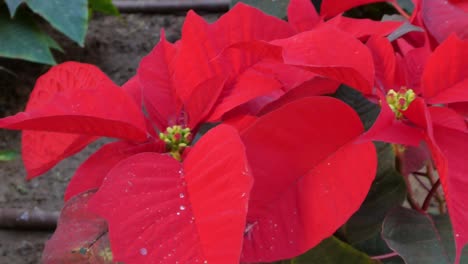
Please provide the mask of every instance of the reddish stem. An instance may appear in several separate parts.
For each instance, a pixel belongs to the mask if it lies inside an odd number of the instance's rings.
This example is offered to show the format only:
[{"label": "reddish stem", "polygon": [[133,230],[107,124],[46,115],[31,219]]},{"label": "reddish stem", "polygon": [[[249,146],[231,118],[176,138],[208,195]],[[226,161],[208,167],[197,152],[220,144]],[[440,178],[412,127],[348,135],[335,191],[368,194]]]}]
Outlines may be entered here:
[{"label": "reddish stem", "polygon": [[417,180],[421,187],[423,187],[428,193],[430,190],[430,189],[418,176],[414,175],[414,178]]},{"label": "reddish stem", "polygon": [[413,172],[411,173],[417,176],[419,176],[428,177],[427,173],[421,172]]},{"label": "reddish stem", "polygon": [[390,252],[392,253],[382,254],[384,255],[371,256],[371,259],[376,260],[381,260],[394,257],[399,256],[396,252]]},{"label": "reddish stem", "polygon": [[432,187],[425,199],[423,205],[421,209],[425,211],[427,211],[428,208],[430,204],[430,202],[432,198],[436,193],[438,188],[440,185],[440,179],[438,179],[434,185]]},{"label": "reddish stem", "polygon": [[407,200],[410,205],[412,209],[414,209],[418,211],[422,211],[419,205],[415,199],[414,198],[414,194],[408,177],[402,174],[403,168],[403,162],[402,153],[399,149],[399,145],[394,145],[393,148],[395,153],[396,163],[396,167],[398,171],[402,176],[405,182],[407,189]]},{"label": "reddish stem", "polygon": [[409,20],[410,20],[411,16],[407,13],[406,14],[406,10],[405,12],[404,9],[399,6],[396,2],[393,2],[391,3],[396,10],[404,17]]}]

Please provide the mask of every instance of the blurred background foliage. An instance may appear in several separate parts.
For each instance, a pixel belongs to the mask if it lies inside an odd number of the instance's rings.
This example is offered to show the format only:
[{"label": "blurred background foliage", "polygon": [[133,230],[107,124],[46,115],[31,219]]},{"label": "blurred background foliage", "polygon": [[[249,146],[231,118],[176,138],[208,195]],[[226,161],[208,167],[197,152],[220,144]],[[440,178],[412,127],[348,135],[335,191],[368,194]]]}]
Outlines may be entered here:
[{"label": "blurred background foliage", "polygon": [[25,60],[40,63],[52,65],[56,63],[51,51],[53,49],[64,52],[59,44],[45,32],[42,26],[45,22],[81,46],[84,46],[85,38],[88,26],[88,22],[94,11],[112,15],[118,15],[119,13],[115,6],[112,4],[112,0],[75,0],[71,1],[59,0],[0,0],[0,57]]}]

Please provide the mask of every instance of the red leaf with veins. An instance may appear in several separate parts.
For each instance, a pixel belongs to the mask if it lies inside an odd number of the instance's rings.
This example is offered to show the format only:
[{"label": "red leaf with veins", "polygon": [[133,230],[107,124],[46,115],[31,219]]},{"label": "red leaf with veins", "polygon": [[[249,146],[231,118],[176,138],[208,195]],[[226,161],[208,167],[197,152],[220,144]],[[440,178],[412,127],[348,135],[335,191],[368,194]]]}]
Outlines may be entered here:
[{"label": "red leaf with veins", "polygon": [[100,189],[91,202],[92,209],[106,218],[109,224],[111,244],[116,261],[123,261],[127,263],[151,263],[155,262],[170,263],[193,263],[206,261],[210,263],[238,263],[241,249],[249,196],[252,183],[243,145],[236,131],[228,126],[220,125],[204,135],[192,149],[182,164],[168,155],[153,153],[141,153],[124,160],[111,170]]},{"label": "red leaf with veins", "polygon": [[31,95],[25,111],[13,116],[0,119],[0,127],[11,129],[34,130],[44,130],[42,131],[25,131],[23,137],[24,162],[28,173],[28,178],[35,177],[51,168],[61,160],[79,151],[98,136],[109,136],[120,137],[138,141],[146,140],[146,134],[143,116],[135,103],[103,73],[95,66],[73,62],[69,62],[54,67],[47,73],[39,78]]},{"label": "red leaf with veins", "polygon": [[152,120],[157,126],[159,130],[164,131],[168,125],[173,125],[177,123],[178,113],[181,109],[181,103],[179,98],[177,98],[173,80],[172,77],[173,71],[172,67],[174,58],[177,52],[177,48],[165,39],[164,31],[162,31],[159,43],[155,47],[150,53],[141,60],[138,70],[138,76],[142,89],[142,93],[145,106]]},{"label": "red leaf with veins", "polygon": [[145,141],[147,137],[144,118],[139,108],[132,99],[109,79],[97,68],[91,65],[69,62],[53,68],[38,80],[25,111],[10,117],[0,119],[0,127],[9,129],[28,130],[37,130],[80,134],[92,136],[107,136],[139,141]]},{"label": "red leaf with veins", "polygon": [[434,137],[436,142],[442,153],[438,153],[433,147],[433,152],[441,181],[443,186],[448,209],[454,232],[456,247],[456,259],[455,263],[459,263],[462,249],[468,242],[468,211],[468,205],[466,202],[468,199],[468,194],[466,190],[468,189],[468,166],[466,166],[466,151],[468,148],[468,133],[441,126],[434,126]]},{"label": "red leaf with veins", "polygon": [[212,62],[219,56],[223,50],[233,44],[241,42],[260,41],[268,41],[293,35],[294,31],[288,23],[272,16],[267,15],[259,10],[239,2],[236,6],[214,23],[209,24],[191,10],[188,14],[182,30],[182,37],[180,43],[180,51],[177,55],[174,76],[178,94],[182,99],[187,100],[191,93],[194,87],[206,79],[216,75],[220,75],[232,78],[236,76],[227,76],[227,74],[238,69],[246,63],[241,58],[231,61]]},{"label": "red leaf with veins", "polygon": [[67,187],[64,200],[66,201],[76,195],[86,191],[99,188],[109,171],[121,161],[134,155],[143,152],[150,152],[163,153],[165,150],[165,144],[161,141],[152,142],[144,144],[136,144],[124,141],[119,141],[110,143],[103,146],[89,157],[84,163],[82,163],[75,173]]},{"label": "red leaf with veins", "polygon": [[242,262],[266,262],[294,257],[310,249],[335,232],[361,205],[375,176],[376,166],[376,155],[374,145],[370,142],[359,144],[355,143],[356,138],[364,131],[363,125],[354,110],[339,100],[327,97],[311,97],[290,103],[261,117],[242,134],[255,182],[251,195]]},{"label": "red leaf with veins", "polygon": [[468,89],[466,89],[468,82],[468,40],[464,41],[452,34],[448,39],[441,44],[432,54],[427,61],[422,77],[422,90],[427,102],[431,104],[439,104],[468,101]]},{"label": "red leaf with veins", "polygon": [[461,131],[466,133],[468,132],[468,128],[463,116],[459,115],[455,110],[445,107],[438,107],[434,106],[428,108],[433,124]]},{"label": "red leaf with veins", "polygon": [[371,52],[373,59],[375,67],[375,76],[376,86],[380,88],[382,92],[386,92],[391,89],[396,89],[395,85],[397,85],[395,82],[396,71],[397,63],[394,50],[390,42],[387,38],[379,36],[371,36],[366,43],[366,47],[367,46]]},{"label": "red leaf with veins", "polygon": [[40,175],[52,168],[64,159],[80,151],[97,138],[98,137],[94,137],[72,134],[68,134],[51,132],[33,131],[26,131],[28,130],[22,132],[22,158],[27,174],[27,179],[31,179]]},{"label": "red leaf with veins", "polygon": [[371,94],[374,80],[374,67],[371,52],[362,43],[349,34],[345,33],[325,24],[323,24],[310,31],[303,32],[289,38],[280,40],[273,41],[272,44],[283,47],[283,55],[284,63],[291,65],[299,66],[326,77],[345,83],[366,94]]}]

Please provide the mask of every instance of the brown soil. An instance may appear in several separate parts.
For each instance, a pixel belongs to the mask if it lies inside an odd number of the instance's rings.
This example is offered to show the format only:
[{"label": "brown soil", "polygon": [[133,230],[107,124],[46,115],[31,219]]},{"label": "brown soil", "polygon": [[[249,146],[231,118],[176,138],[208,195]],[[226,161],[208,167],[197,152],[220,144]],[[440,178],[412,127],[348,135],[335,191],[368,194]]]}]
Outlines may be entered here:
[{"label": "brown soil", "polygon": [[[148,53],[158,41],[161,28],[165,28],[167,37],[171,42],[179,38],[183,17],[172,15],[155,15],[129,14],[119,17],[97,16],[90,23],[85,48],[81,48],[55,32],[54,36],[65,50],[65,54],[56,54],[57,61],[62,62],[69,60],[91,63],[97,65],[118,84],[122,84],[135,74],[140,59]],[[64,161],[46,174],[27,183],[21,159],[7,162],[0,162],[0,208],[19,208],[30,209],[37,208],[48,211],[61,210],[64,190],[75,169],[93,152],[103,143],[97,143],[93,144],[78,154]],[[16,77],[0,70],[0,117],[11,115],[24,109],[25,103],[37,77],[48,70],[48,66],[19,61],[7,60],[0,60],[0,65],[14,72]],[[52,233],[40,231],[24,231],[0,229],[0,264],[15,264],[40,263],[40,258],[44,243]],[[20,153],[20,132],[0,130],[0,150],[14,150]],[[207,15],[207,20],[214,20],[217,15]]]}]

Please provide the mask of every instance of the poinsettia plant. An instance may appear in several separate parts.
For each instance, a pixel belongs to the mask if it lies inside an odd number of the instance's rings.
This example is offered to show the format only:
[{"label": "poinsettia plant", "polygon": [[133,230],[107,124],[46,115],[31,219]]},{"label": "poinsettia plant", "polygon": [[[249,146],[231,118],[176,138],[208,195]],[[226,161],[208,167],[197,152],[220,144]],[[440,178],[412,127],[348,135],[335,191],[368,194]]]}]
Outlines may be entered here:
[{"label": "poinsettia plant", "polygon": [[[77,170],[65,193],[65,204],[54,236],[48,241],[43,256],[43,263],[260,263],[280,261],[288,263],[459,263],[466,260],[463,248],[468,242],[468,174],[464,152],[467,147],[468,53],[467,1],[415,0],[413,13],[409,16],[396,1],[389,1],[401,15],[398,19],[378,21],[346,17],[341,14],[354,7],[379,1],[349,1],[323,0],[319,13],[309,0],[290,0],[286,21],[266,14],[254,7],[239,3],[211,25],[190,10],[183,26],[181,39],[175,43],[166,42],[163,30],[160,42],[141,62],[136,75],[120,88],[95,66],[70,61],[55,67],[38,80],[24,112],[0,120],[1,128],[23,130],[22,155],[29,179],[39,176],[100,137],[117,138],[91,155]],[[413,195],[414,183],[428,192],[423,198]]]}]

